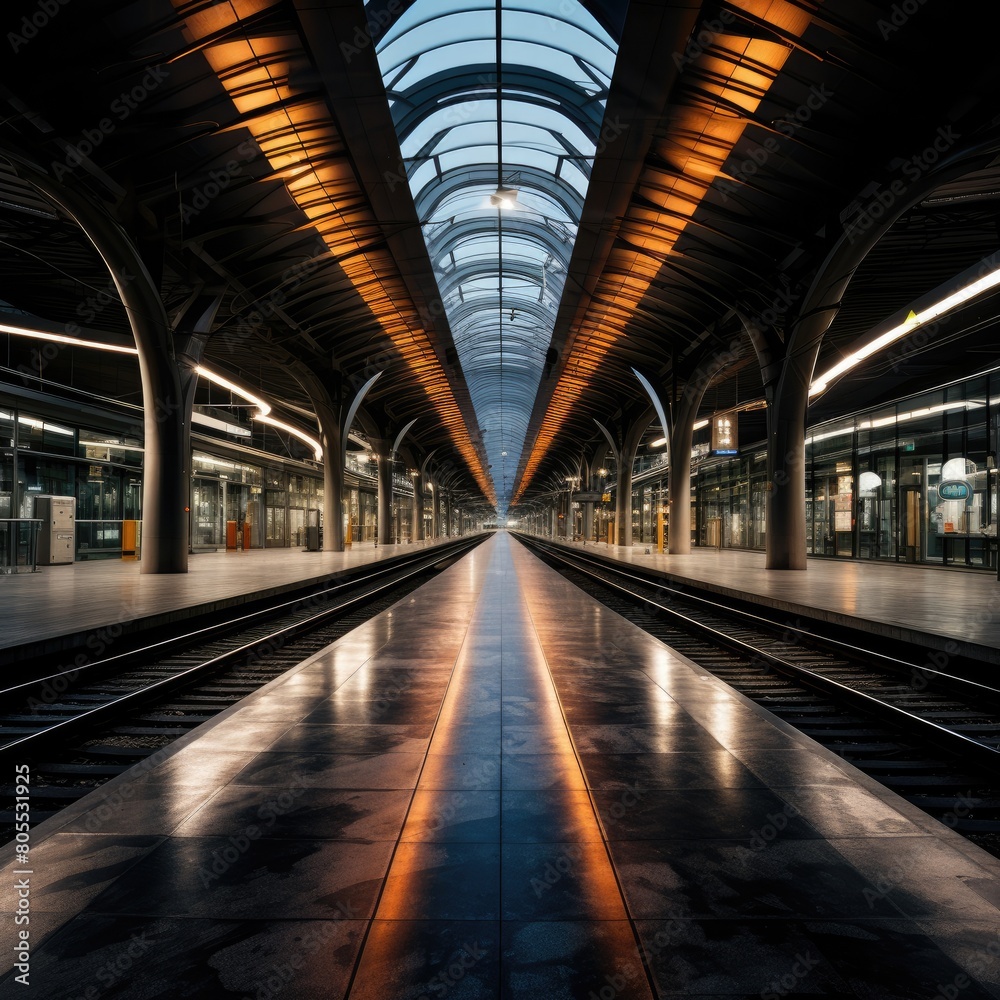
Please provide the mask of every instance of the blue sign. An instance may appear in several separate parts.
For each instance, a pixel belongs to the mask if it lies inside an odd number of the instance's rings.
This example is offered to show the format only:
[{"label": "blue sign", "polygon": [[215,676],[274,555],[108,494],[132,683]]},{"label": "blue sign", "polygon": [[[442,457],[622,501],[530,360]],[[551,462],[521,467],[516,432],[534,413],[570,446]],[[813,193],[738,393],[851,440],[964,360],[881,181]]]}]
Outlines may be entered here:
[{"label": "blue sign", "polygon": [[947,480],[940,483],[937,488],[939,497],[945,500],[965,501],[971,496],[971,489],[969,483],[964,480]]}]

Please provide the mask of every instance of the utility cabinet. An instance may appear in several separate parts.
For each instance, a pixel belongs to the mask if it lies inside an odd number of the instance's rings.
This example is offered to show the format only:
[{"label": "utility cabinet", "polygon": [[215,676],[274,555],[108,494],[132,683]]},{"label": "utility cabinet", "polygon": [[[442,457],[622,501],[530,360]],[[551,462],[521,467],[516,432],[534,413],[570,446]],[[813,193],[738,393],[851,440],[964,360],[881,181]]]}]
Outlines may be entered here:
[{"label": "utility cabinet", "polygon": [[75,519],[76,498],[67,496],[36,496],[35,501],[35,517],[43,522],[39,525],[37,544],[37,565],[47,565],[73,563],[75,558]]}]

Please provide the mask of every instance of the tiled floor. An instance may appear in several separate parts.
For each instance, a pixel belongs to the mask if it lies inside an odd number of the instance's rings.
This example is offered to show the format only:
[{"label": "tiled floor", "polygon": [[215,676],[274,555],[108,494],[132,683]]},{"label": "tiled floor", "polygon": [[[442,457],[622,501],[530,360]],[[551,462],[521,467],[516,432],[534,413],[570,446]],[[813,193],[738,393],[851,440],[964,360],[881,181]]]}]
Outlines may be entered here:
[{"label": "tiled floor", "polygon": [[657,554],[655,547],[639,544],[628,547],[576,543],[573,547],[647,569],[655,569],[682,583],[686,581],[722,594],[731,593],[787,611],[791,616],[804,609],[819,611],[819,617],[856,626],[888,636],[918,642],[939,639],[934,645],[945,649],[947,640],[982,658],[1000,663],[1000,584],[994,571],[977,571],[872,561],[809,558],[806,571],[765,570],[765,553],[747,550],[696,548],[688,555]]},{"label": "tiled floor", "polygon": [[0,649],[70,633],[100,633],[101,629],[169,614],[199,605],[222,606],[243,595],[280,590],[310,580],[318,580],[338,571],[443,542],[439,540],[405,545],[375,546],[369,543],[355,544],[346,552],[309,552],[294,548],[192,554],[187,574],[142,575],[138,562],[118,560],[87,561],[44,567],[34,573],[0,574],[0,619],[5,624],[0,634]]},{"label": "tiled floor", "polygon": [[[822,993],[855,998],[1000,997],[1000,864],[585,596],[501,533],[393,608],[206,725],[161,759],[120,777],[36,830],[32,855],[32,993],[2,979],[0,996],[141,998],[477,998],[780,997]],[[6,850],[4,900],[9,926],[11,853]]]}]

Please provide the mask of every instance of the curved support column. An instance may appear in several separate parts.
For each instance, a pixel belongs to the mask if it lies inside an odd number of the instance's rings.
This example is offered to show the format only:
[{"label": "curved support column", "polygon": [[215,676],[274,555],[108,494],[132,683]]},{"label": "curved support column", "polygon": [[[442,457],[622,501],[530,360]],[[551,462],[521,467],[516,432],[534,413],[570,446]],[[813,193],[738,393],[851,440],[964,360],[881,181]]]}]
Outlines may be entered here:
[{"label": "curved support column", "polygon": [[414,542],[424,540],[424,502],[422,477],[416,475],[414,482],[413,502],[411,513],[411,537]]},{"label": "curved support column", "polygon": [[[790,330],[768,410],[768,470],[769,490],[766,511],[766,569],[806,569],[805,454],[805,426],[809,388],[824,336],[839,311],[840,304],[857,267],[890,228],[905,212],[946,181],[987,165],[996,155],[992,144],[960,152],[909,187],[879,222],[860,234],[850,224],[818,269],[804,298],[798,318]],[[773,371],[776,362],[768,358]]]},{"label": "curved support column", "polygon": [[641,439],[653,416],[653,408],[648,408],[632,424],[626,433],[621,446],[618,473],[618,482],[616,498],[616,531],[615,544],[631,548],[633,543],[632,532],[632,488],[634,459]]},{"label": "curved support column", "polygon": [[633,543],[632,538],[632,469],[634,458],[634,450],[627,450],[623,448],[617,476],[615,530],[615,544],[620,546],[631,547]]},{"label": "curved support column", "polygon": [[431,476],[429,479],[431,494],[431,538],[434,539],[440,537],[440,507],[437,484]]},{"label": "curved support column", "polygon": [[387,441],[373,441],[372,445],[378,449],[377,456],[377,532],[376,536],[378,544],[387,545],[392,542],[392,480],[393,460],[389,450],[389,445]]},{"label": "curved support column", "polygon": [[691,532],[690,528],[691,510],[691,456],[693,428],[702,393],[692,407],[685,403],[678,407],[669,435],[670,463],[668,473],[668,506],[669,512],[667,549],[669,554],[689,554],[691,550]]},{"label": "curved support column", "polygon": [[317,412],[323,456],[324,506],[323,551],[344,551],[345,545],[343,501],[344,497],[344,470],[342,437],[339,420],[332,407],[321,405],[313,396],[313,402]]},{"label": "curved support column", "polygon": [[182,373],[174,355],[170,326],[158,289],[139,252],[121,226],[102,210],[91,194],[76,191],[52,179],[26,155],[3,147],[2,155],[14,163],[18,173],[77,223],[107,265],[128,317],[137,348],[143,397],[144,446],[141,574],[184,573],[188,568],[188,548],[190,484],[192,373]]}]

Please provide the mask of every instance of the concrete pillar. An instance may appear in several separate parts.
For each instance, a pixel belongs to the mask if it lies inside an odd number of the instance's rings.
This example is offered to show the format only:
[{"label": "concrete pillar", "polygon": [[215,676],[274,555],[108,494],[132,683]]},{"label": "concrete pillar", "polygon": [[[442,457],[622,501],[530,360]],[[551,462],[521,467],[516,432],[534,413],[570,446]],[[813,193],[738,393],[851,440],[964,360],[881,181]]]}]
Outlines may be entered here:
[{"label": "concrete pillar", "polygon": [[438,489],[436,484],[432,478],[429,481],[431,497],[431,538],[434,539],[440,537],[440,519]]},{"label": "concrete pillar", "polygon": [[424,508],[423,485],[422,478],[418,475],[413,477],[414,490],[411,523],[411,537],[414,542],[424,540]]},{"label": "concrete pillar", "polygon": [[392,457],[389,451],[388,441],[371,442],[378,450],[376,457],[377,463],[377,544],[389,545],[392,540]]}]

